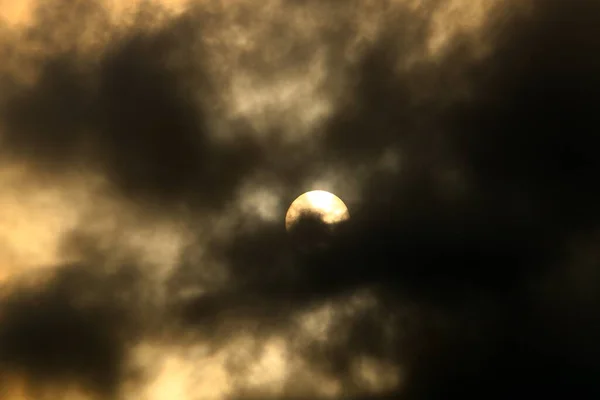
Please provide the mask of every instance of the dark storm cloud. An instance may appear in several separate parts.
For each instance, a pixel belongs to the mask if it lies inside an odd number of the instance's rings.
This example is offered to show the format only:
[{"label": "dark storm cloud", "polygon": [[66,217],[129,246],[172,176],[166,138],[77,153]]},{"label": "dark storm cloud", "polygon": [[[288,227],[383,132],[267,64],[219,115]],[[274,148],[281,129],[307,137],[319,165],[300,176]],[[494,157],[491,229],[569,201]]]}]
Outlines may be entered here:
[{"label": "dark storm cloud", "polygon": [[[493,398],[559,395],[594,398],[600,389],[594,377],[599,374],[598,347],[586,339],[579,347],[573,343],[598,331],[599,302],[593,300],[578,308],[575,294],[545,294],[535,288],[556,270],[576,268],[566,244],[576,235],[586,235],[598,227],[598,203],[600,192],[595,182],[600,171],[596,107],[600,92],[600,36],[593,33],[600,19],[600,2],[534,2],[530,13],[511,13],[505,5],[496,7],[482,33],[492,52],[482,59],[472,55],[466,38],[458,37],[447,53],[433,64],[425,61],[404,73],[396,73],[396,57],[423,44],[423,36],[408,37],[400,22],[364,57],[356,72],[348,105],[330,119],[323,157],[346,164],[350,172],[356,165],[372,163],[387,148],[400,152],[403,166],[397,175],[387,173],[365,184],[360,210],[330,250],[305,259],[295,257],[284,274],[272,250],[277,240],[273,227],[235,239],[225,252],[240,283],[240,299],[247,299],[250,292],[261,298],[259,310],[287,310],[369,286],[379,292],[381,312],[393,317],[406,302],[419,304],[418,311],[396,325],[398,336],[384,350],[371,348],[385,342],[380,319],[360,316],[355,324],[342,325],[352,333],[334,337],[321,357],[307,350],[317,365],[333,367],[333,376],[346,377],[353,357],[368,353],[406,366],[410,377],[400,391],[371,398]],[[563,314],[552,307],[567,307],[570,313],[583,313],[581,318],[562,320],[573,329],[557,329]],[[596,289],[600,288],[596,275],[589,272],[580,276]],[[455,170],[458,178],[446,189],[443,174]],[[413,332],[404,332],[408,322],[417,325]],[[438,312],[444,322],[438,324]]]},{"label": "dark storm cloud", "polygon": [[68,265],[59,267],[42,289],[37,285],[17,287],[4,294],[0,308],[2,323],[0,330],[0,374],[21,373],[27,378],[27,389],[37,397],[50,387],[56,388],[57,383],[68,385],[75,383],[109,398],[116,395],[122,380],[128,372],[124,366],[128,346],[135,342],[136,332],[141,328],[131,324],[138,316],[134,316],[134,305],[138,300],[134,287],[142,281],[132,268],[124,268],[116,274],[110,274],[102,271],[102,266],[82,265]]},{"label": "dark storm cloud", "polygon": [[[115,39],[104,49],[99,61],[91,63],[71,48],[48,57],[42,64],[39,79],[33,87],[16,90],[14,95],[5,99],[2,118],[4,126],[3,153],[12,158],[23,159],[44,169],[62,173],[78,168],[90,168],[102,171],[121,192],[136,199],[160,202],[185,201],[214,205],[227,199],[238,181],[253,165],[259,152],[258,147],[241,136],[235,143],[223,147],[207,134],[206,109],[194,99],[211,102],[210,83],[206,80],[201,54],[196,53],[198,30],[193,28],[193,20],[183,18],[174,20],[156,31],[149,32],[135,26],[122,36],[115,27]],[[93,11],[83,6],[72,24],[73,36],[66,39],[74,40],[86,26],[104,12],[98,5]],[[37,28],[50,31],[60,22],[55,18],[63,14],[52,6],[41,6],[50,10],[38,14],[56,16],[51,24],[44,18]],[[148,17],[156,19],[159,9],[151,10]],[[35,36],[36,30],[29,34]]]},{"label": "dark storm cloud", "polygon": [[[294,349],[317,370],[342,381],[349,398],[355,395],[351,364],[356,357],[369,356],[403,367],[407,377],[399,389],[356,399],[495,398],[559,395],[592,398],[598,394],[599,346],[591,339],[598,331],[599,302],[594,298],[580,308],[575,300],[579,285],[573,282],[569,290],[538,290],[542,283],[561,288],[560,272],[573,270],[594,289],[600,289],[596,275],[576,266],[566,244],[598,228],[598,114],[595,110],[600,91],[600,36],[594,33],[600,22],[600,3],[591,1],[534,1],[529,13],[510,12],[507,4],[497,6],[480,32],[491,53],[477,58],[467,37],[457,36],[438,60],[425,58],[400,73],[396,67],[413,55],[425,53],[429,19],[403,9],[358,64],[344,68],[341,47],[348,30],[342,28],[322,37],[331,49],[331,71],[350,71],[338,111],[326,122],[324,138],[318,145],[260,146],[242,139],[228,146],[212,141],[206,119],[214,92],[202,61],[167,68],[169,54],[185,55],[201,21],[197,15],[179,18],[154,33],[132,32],[111,45],[89,75],[70,52],[46,61],[39,83],[5,100],[3,153],[61,172],[75,165],[90,165],[103,171],[123,194],[137,200],[186,202],[191,205],[221,204],[253,170],[270,172],[281,187],[294,188],[320,166],[339,165],[352,181],[359,167],[374,165],[387,150],[399,153],[400,171],[377,174],[362,184],[361,202],[329,249],[311,255],[296,251],[281,231],[281,224],[255,223],[250,230],[239,225],[226,240],[210,242],[210,254],[223,263],[229,278],[226,287],[216,286],[208,294],[183,303],[181,317],[186,328],[196,329],[217,343],[251,326],[261,335],[281,333],[294,338],[290,319],[308,308],[367,290],[377,298],[376,305],[336,322],[327,343],[304,343]],[[106,387],[116,387],[125,341],[113,333],[119,319],[90,323],[87,312],[74,311],[65,299],[71,289],[49,287],[48,311],[26,314],[22,298],[5,303],[10,316],[0,335],[6,368],[24,369],[35,376],[53,377],[52,373],[104,382]],[[53,340],[51,346],[26,345],[31,326],[42,326],[53,311],[59,316],[57,329],[79,330],[81,340],[106,349],[98,363],[88,363],[80,373],[81,358],[67,356],[54,363],[53,349],[74,344]],[[196,277],[193,272],[202,265],[181,263],[172,281],[173,294]],[[272,66],[262,60],[240,60],[269,75]],[[280,61],[302,59],[307,49],[302,47]],[[299,389],[292,385],[284,398],[299,398]],[[308,154],[302,164],[289,154]],[[206,100],[197,104],[192,95]]]}]

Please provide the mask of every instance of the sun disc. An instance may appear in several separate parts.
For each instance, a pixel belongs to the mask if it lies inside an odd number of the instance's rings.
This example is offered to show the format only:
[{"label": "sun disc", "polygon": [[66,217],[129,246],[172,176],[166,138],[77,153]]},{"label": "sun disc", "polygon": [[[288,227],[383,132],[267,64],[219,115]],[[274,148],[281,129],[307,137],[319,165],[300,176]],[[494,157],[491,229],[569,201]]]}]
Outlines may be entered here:
[{"label": "sun disc", "polygon": [[294,200],[290,206],[286,214],[285,223],[286,230],[290,231],[294,225],[296,225],[304,214],[309,214],[317,215],[322,222],[328,225],[333,225],[347,220],[350,216],[348,209],[344,202],[338,197],[332,193],[321,190],[315,190],[304,193]]}]

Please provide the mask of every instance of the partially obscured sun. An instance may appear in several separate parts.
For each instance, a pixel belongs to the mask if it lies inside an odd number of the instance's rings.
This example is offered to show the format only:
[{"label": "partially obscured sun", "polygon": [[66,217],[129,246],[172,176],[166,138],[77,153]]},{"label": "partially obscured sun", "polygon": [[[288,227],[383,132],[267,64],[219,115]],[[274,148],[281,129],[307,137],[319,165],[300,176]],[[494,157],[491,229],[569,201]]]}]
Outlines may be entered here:
[{"label": "partially obscured sun", "polygon": [[288,232],[300,221],[303,216],[310,214],[317,216],[323,224],[334,225],[349,219],[350,215],[347,207],[341,199],[335,195],[329,192],[321,190],[316,190],[304,193],[293,201],[288,210],[285,219],[285,227]]}]

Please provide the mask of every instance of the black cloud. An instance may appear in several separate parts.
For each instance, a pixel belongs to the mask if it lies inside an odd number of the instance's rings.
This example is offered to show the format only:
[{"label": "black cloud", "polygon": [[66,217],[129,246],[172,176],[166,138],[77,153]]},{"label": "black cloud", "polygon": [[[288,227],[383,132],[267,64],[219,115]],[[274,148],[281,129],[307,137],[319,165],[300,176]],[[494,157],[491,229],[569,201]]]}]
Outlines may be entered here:
[{"label": "black cloud", "polygon": [[76,383],[87,389],[91,389],[108,398],[114,397],[117,393],[122,379],[130,372],[125,367],[127,346],[134,343],[139,327],[131,324],[140,317],[135,314],[136,292],[133,287],[142,280],[137,278],[133,269],[125,267],[115,275],[102,271],[102,266],[84,265],[66,265],[59,268],[50,276],[47,284],[41,289],[36,285],[17,287],[4,295],[0,310],[3,322],[0,332],[0,368],[3,374],[13,372],[23,373],[30,378],[27,387],[33,394],[59,383],[67,384]]},{"label": "black cloud", "polygon": [[[191,53],[195,31],[189,27],[187,21],[178,20],[156,32],[147,32],[140,28],[121,36],[105,49],[98,62],[89,67],[85,58],[70,48],[51,57],[42,64],[39,79],[35,86],[23,89],[7,100],[2,112],[5,131],[3,141],[8,157],[24,158],[44,169],[64,173],[77,168],[92,168],[101,171],[117,186],[118,190],[141,201],[147,200],[161,203],[183,201],[214,205],[225,200],[238,181],[252,166],[261,150],[256,145],[243,137],[228,146],[221,145],[208,135],[204,109],[194,100],[195,96],[210,102],[210,89],[203,70],[201,56]],[[89,19],[104,11],[100,8],[91,12],[84,7],[74,29],[82,30]],[[178,55],[183,61],[170,67],[169,61]]]}]

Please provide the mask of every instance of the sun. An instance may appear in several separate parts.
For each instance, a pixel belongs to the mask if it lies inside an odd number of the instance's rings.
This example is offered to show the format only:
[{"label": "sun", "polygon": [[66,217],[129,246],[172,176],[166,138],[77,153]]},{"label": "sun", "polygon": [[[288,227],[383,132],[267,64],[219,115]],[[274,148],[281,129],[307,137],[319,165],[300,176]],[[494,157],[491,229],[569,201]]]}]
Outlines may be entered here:
[{"label": "sun", "polygon": [[297,224],[303,215],[308,214],[317,215],[322,222],[328,225],[333,225],[344,221],[350,218],[349,210],[344,202],[337,196],[329,192],[321,190],[315,190],[304,193],[294,200],[287,211],[285,219],[285,226],[287,231],[291,230],[293,226]]}]

